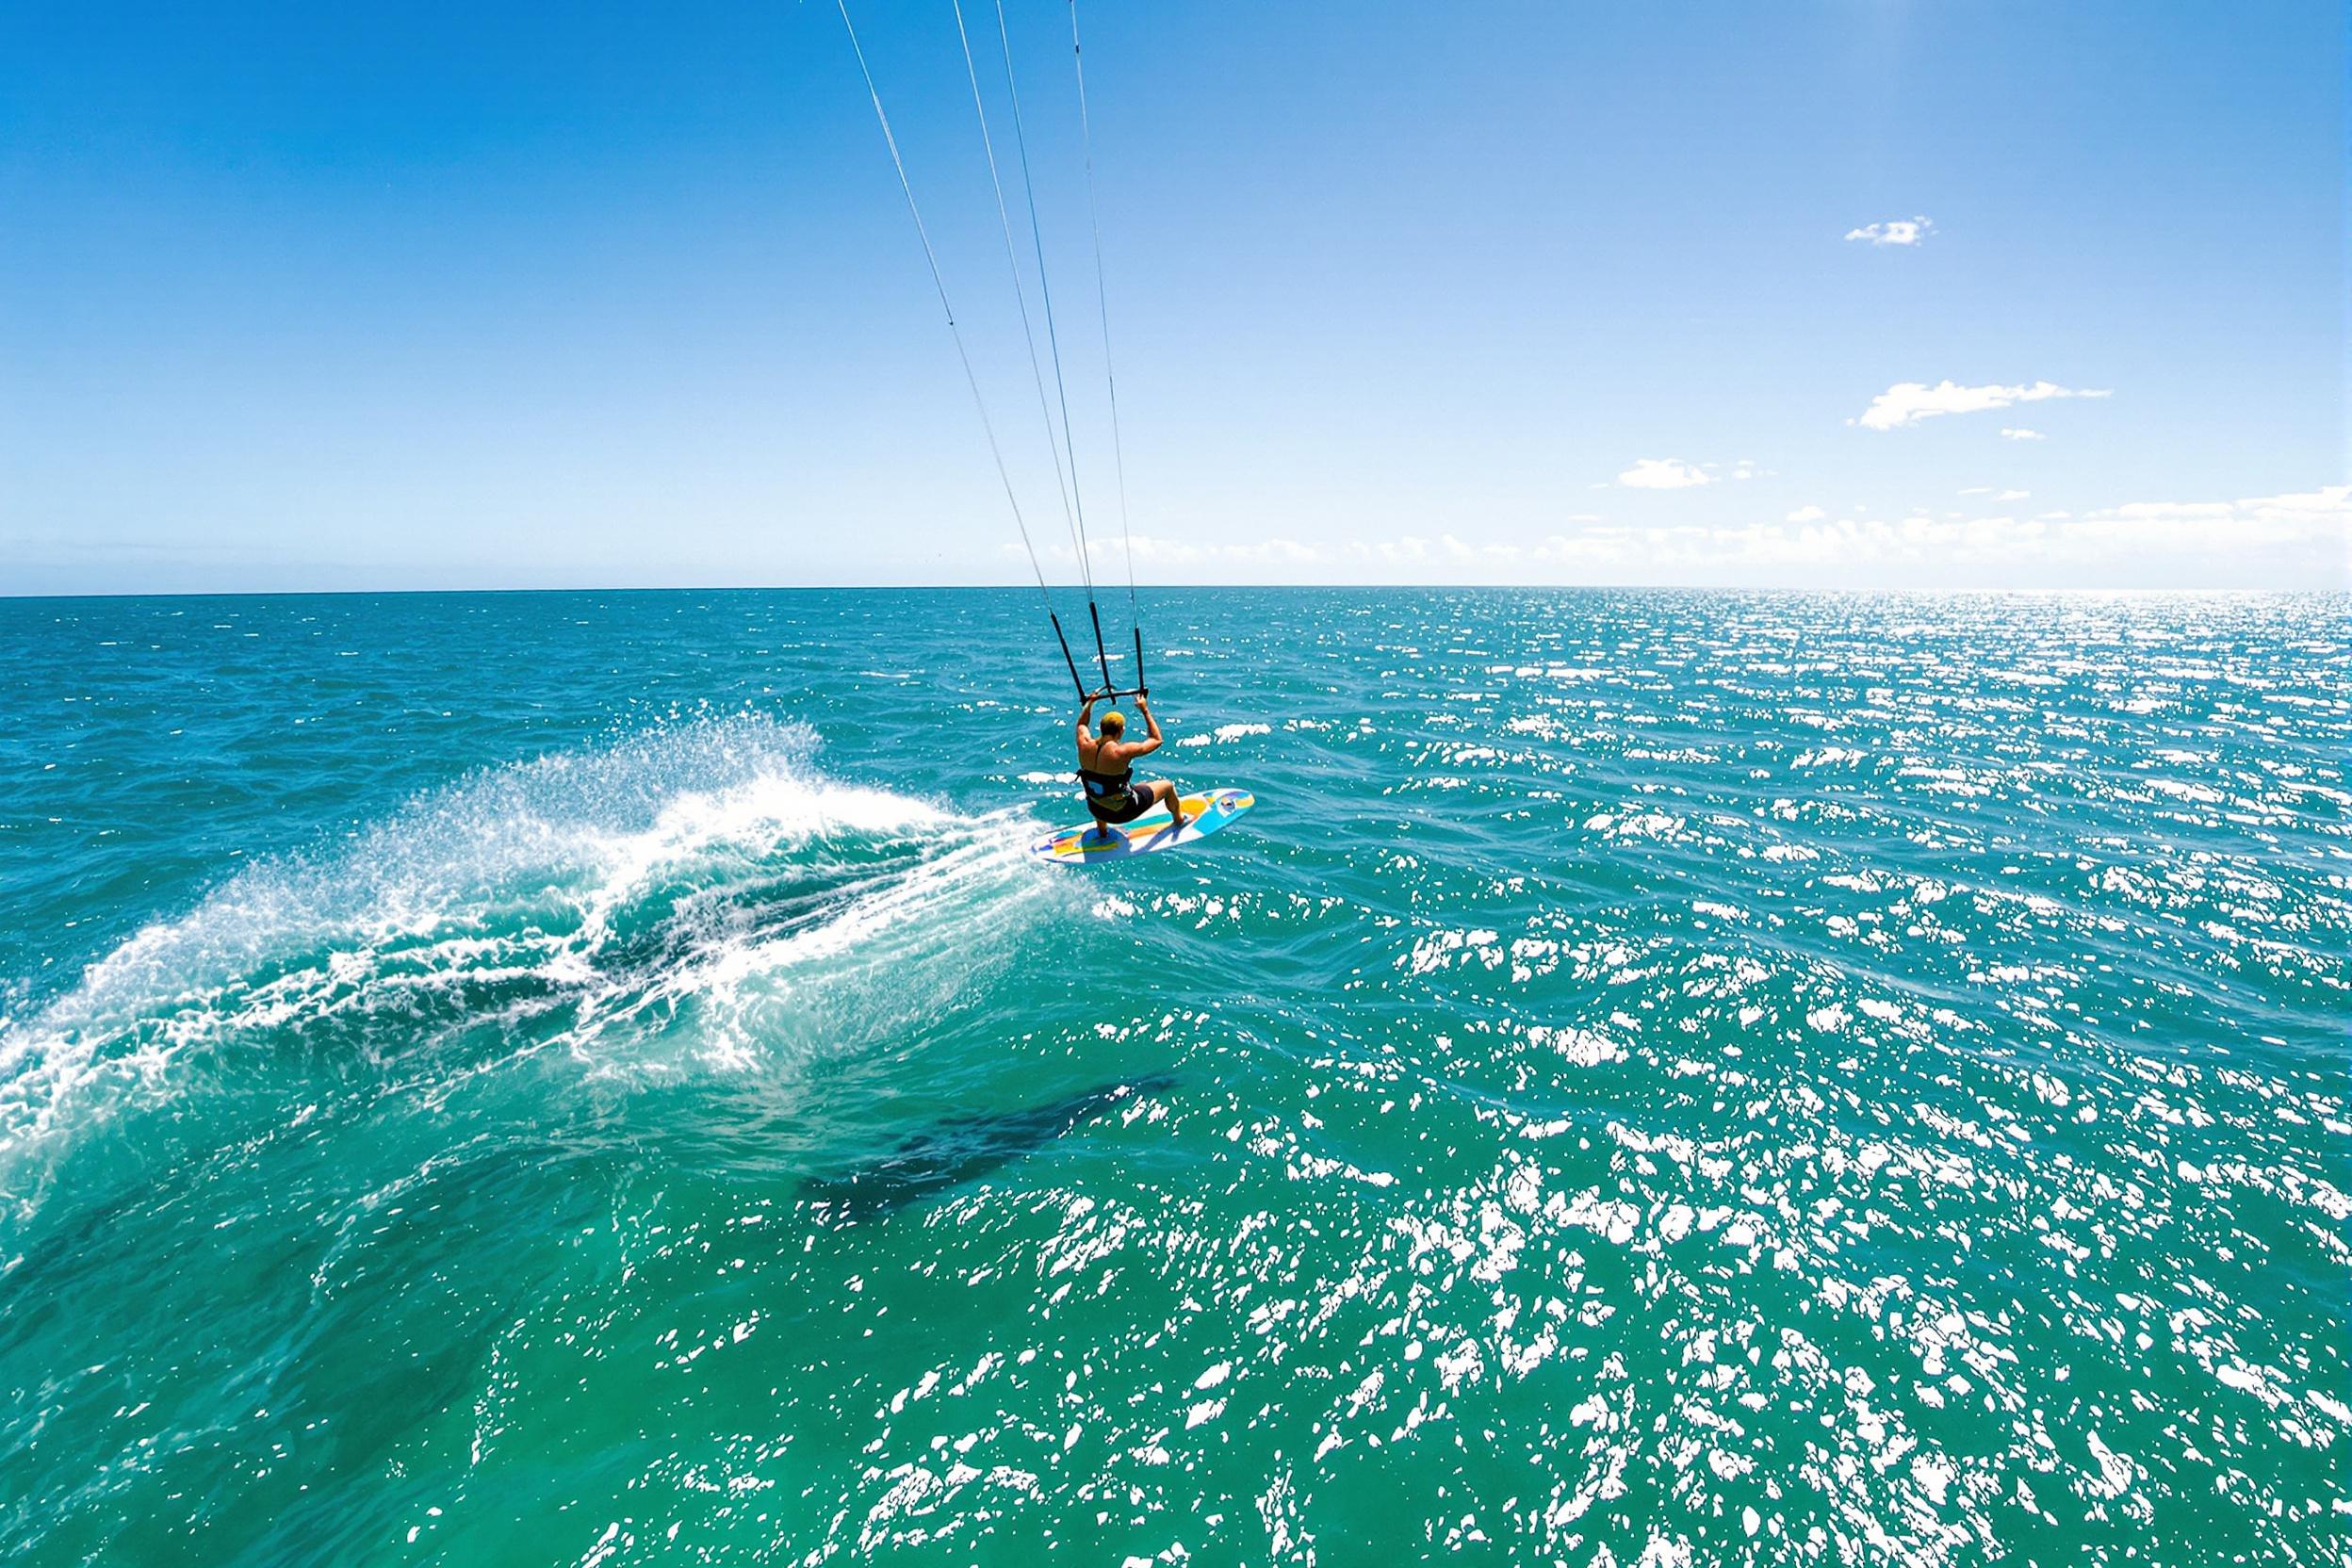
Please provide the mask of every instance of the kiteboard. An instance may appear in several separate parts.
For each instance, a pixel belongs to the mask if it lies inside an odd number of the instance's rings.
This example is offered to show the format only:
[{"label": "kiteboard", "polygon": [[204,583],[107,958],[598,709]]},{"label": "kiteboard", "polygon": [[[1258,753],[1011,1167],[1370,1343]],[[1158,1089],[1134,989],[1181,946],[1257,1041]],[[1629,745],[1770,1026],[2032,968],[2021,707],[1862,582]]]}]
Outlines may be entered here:
[{"label": "kiteboard", "polygon": [[1168,810],[1159,808],[1127,824],[1107,825],[1091,824],[1061,829],[1032,843],[1029,853],[1040,860],[1067,866],[1088,865],[1191,844],[1234,821],[1254,805],[1254,794],[1245,790],[1228,788],[1181,797],[1187,821],[1178,829]]}]

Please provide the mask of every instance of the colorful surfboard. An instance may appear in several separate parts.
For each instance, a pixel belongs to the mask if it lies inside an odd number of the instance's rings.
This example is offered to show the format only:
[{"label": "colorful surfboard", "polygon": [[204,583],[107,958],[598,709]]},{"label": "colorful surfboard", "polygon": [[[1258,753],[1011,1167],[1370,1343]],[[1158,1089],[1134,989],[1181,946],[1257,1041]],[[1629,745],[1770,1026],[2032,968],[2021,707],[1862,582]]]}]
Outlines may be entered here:
[{"label": "colorful surfboard", "polygon": [[1103,826],[1090,824],[1062,829],[1034,842],[1030,852],[1037,858],[1065,866],[1086,865],[1189,845],[1233,822],[1254,805],[1254,794],[1245,790],[1227,788],[1182,797],[1187,822],[1178,830],[1167,809],[1158,808],[1125,825]]}]

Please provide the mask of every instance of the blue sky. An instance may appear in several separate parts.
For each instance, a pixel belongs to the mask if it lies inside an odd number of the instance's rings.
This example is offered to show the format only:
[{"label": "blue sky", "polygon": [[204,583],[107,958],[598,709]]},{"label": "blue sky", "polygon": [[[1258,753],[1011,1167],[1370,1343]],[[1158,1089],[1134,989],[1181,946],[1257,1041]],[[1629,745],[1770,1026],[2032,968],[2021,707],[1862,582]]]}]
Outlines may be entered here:
[{"label": "blue sky", "polygon": [[[1086,57],[1137,568],[1145,581],[1439,581],[2081,586],[2340,584],[2346,555],[2344,14],[2338,4],[1282,5],[1086,0]],[[0,69],[0,592],[1021,580],[1016,537],[836,9],[808,1],[753,7],[21,7]],[[852,4],[1039,542],[1065,538],[948,0]],[[1095,538],[1119,535],[1063,0],[1008,0]]]}]

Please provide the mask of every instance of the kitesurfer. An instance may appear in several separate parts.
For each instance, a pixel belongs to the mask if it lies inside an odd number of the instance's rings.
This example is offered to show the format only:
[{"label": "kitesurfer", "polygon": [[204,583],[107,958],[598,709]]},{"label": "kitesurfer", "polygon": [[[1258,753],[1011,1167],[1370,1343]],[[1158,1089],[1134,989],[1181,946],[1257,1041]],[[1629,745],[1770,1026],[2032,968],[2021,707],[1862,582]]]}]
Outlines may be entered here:
[{"label": "kitesurfer", "polygon": [[1133,821],[1163,803],[1174,818],[1174,830],[1180,831],[1187,821],[1178,788],[1167,780],[1133,782],[1132,760],[1159,748],[1164,740],[1146,695],[1136,694],[1136,707],[1143,719],[1149,739],[1133,743],[1123,740],[1126,717],[1115,709],[1102,714],[1097,734],[1088,733],[1094,705],[1111,695],[1107,690],[1086,694],[1076,723],[1076,739],[1086,802],[1099,828]]}]

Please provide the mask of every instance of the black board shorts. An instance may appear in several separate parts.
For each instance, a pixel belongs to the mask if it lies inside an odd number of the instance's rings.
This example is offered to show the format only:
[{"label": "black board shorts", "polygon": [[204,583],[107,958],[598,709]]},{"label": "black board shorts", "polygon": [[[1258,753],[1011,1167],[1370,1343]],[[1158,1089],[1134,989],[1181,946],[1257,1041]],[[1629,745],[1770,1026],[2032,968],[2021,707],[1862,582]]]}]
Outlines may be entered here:
[{"label": "black board shorts", "polygon": [[1119,792],[1102,796],[1087,794],[1086,800],[1090,812],[1098,822],[1107,825],[1119,825],[1135,820],[1152,808],[1154,802],[1150,792],[1138,785],[1131,784]]}]

